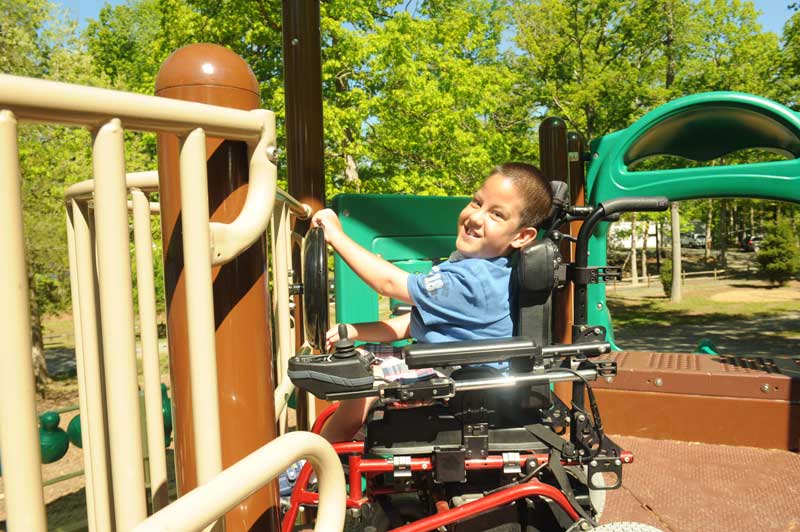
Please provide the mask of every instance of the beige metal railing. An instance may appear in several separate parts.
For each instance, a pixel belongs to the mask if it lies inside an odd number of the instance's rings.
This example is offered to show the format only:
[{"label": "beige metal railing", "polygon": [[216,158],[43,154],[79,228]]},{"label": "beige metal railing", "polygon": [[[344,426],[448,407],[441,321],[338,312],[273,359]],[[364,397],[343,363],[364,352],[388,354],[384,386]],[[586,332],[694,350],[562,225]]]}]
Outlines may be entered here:
[{"label": "beige metal railing", "polygon": [[[0,323],[8,351],[0,360],[0,444],[2,448],[8,527],[12,532],[46,530],[39,457],[31,361],[30,331],[17,142],[17,119],[83,126],[93,129],[93,179],[71,186],[66,193],[67,226],[86,479],[87,509],[90,530],[130,530],[147,518],[140,423],[128,227],[128,211],[133,213],[143,378],[152,503],[155,511],[168,504],[163,441],[150,216],[160,208],[146,197],[159,186],[156,172],[125,173],[124,129],[177,133],[181,138],[180,163],[184,267],[197,475],[199,487],[147,520],[146,530],[177,526],[185,530],[205,526],[300,457],[308,454],[326,488],[329,500],[318,523],[342,523],[345,506],[342,470],[329,444],[297,432],[278,439],[222,472],[217,394],[203,392],[217,387],[211,266],[230,261],[263,235],[271,221],[273,305],[277,345],[278,382],[274,404],[284,430],[286,400],[293,388],[284,373],[293,347],[289,286],[291,275],[289,214],[308,218],[310,209],[276,187],[274,113],[263,110],[245,111],[149,96],[0,75],[0,224],[0,244],[10,258],[4,276],[0,276],[0,299],[16,312]],[[245,203],[236,220],[227,224],[210,222],[208,212],[205,135],[244,141],[248,143],[249,185]],[[262,468],[261,461],[275,451],[286,455]]]},{"label": "beige metal railing", "polygon": [[340,532],[343,528],[346,493],[344,487],[344,477],[338,455],[323,437],[307,432],[291,432],[273,441],[247,456],[203,485],[188,493],[166,508],[155,514],[135,528],[135,532],[178,531],[195,531],[200,530],[276,476],[299,458],[307,456],[318,476],[320,503],[315,531]]}]

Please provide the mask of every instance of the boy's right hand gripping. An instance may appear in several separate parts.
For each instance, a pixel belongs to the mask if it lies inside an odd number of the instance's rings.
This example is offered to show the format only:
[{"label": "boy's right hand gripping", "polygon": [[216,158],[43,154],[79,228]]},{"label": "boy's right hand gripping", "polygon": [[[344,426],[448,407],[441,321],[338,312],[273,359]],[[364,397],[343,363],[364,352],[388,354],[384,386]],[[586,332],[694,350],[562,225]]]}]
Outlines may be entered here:
[{"label": "boy's right hand gripping", "polygon": [[[325,343],[327,353],[333,352],[333,347],[336,341],[340,339],[338,328],[339,324],[336,324],[326,332],[326,341]],[[357,331],[354,326],[349,324],[345,324],[347,328],[347,338],[353,340],[357,340]]]},{"label": "boy's right hand gripping", "polygon": [[343,231],[342,228],[341,223],[336,214],[332,209],[322,209],[314,214],[311,221],[311,227],[322,227],[324,230],[324,234],[326,242],[331,243],[331,239]]}]

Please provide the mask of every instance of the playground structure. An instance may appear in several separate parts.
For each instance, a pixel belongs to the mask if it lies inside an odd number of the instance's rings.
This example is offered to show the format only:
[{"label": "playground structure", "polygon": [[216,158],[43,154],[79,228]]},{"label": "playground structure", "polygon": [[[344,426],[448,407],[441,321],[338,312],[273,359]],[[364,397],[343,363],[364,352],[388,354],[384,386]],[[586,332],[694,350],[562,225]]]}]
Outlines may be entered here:
[{"label": "playground structure", "polygon": [[[259,526],[277,531],[278,503],[271,479],[298,458],[309,455],[320,481],[318,530],[339,530],[344,516],[344,485],[338,457],[321,438],[299,433],[272,439],[286,427],[284,413],[292,382],[285,378],[290,356],[300,351],[289,308],[292,240],[290,217],[307,218],[312,208],[276,188],[274,115],[257,109],[257,84],[246,80],[188,80],[201,64],[237,60],[217,50],[224,57],[178,58],[191,73],[160,77],[159,98],[4,76],[0,77],[0,146],[3,246],[12,260],[0,283],[0,296],[15,313],[1,325],[9,356],[3,357],[0,418],[8,529],[46,531],[41,489],[30,346],[16,134],[16,120],[53,122],[92,128],[94,136],[94,179],[72,187],[67,194],[68,230],[85,455],[89,530],[199,529],[232,509],[225,521],[228,531]],[[748,95],[720,93],[680,99],[649,114],[627,130],[599,139],[585,157],[581,141],[556,119],[542,127],[542,167],[551,179],[569,181],[573,203],[597,204],[618,197],[662,194],[673,200],[713,195],[751,196],[800,202],[798,116],[781,105]],[[149,217],[157,210],[162,218],[168,294],[168,330],[174,398],[179,500],[148,519],[139,429],[130,419],[139,419],[128,230],[128,209],[133,211],[147,419],[161,413],[157,355],[152,288],[147,286]],[[743,443],[797,449],[799,432],[796,364],[790,361],[747,383],[761,394],[756,400],[740,391],[728,405],[740,415],[743,404],[762,419],[768,437]],[[635,427],[651,427],[659,420],[635,418],[624,406],[653,395],[637,379],[653,379],[654,372],[691,373],[683,366],[631,368],[618,356],[618,381],[597,391],[608,432],[625,433]],[[705,160],[750,145],[784,150],[796,159],[769,163],[650,172],[629,172],[626,167],[649,153],[675,153]],[[123,132],[127,129],[159,132],[159,173],[127,173],[124,163]],[[151,504],[156,511],[166,503],[165,475],[152,450],[162,447],[161,421],[147,422],[151,465]],[[586,288],[585,323],[603,326],[613,335],[601,281]],[[553,341],[567,344],[585,331],[573,328],[570,297],[558,298]],[[657,400],[670,401],[669,394],[699,397],[690,408],[703,412],[702,401],[725,394],[695,393],[708,381],[662,389]],[[727,377],[734,390],[760,369],[705,357],[709,364],[743,369]],[[590,267],[605,264],[604,223],[590,242]],[[266,256],[261,237],[268,229],[272,253],[272,302],[266,295]],[[690,152],[683,146],[699,146],[702,138],[722,138],[714,150]],[[743,444],[740,418],[734,435],[732,424],[712,429]],[[693,438],[697,433],[659,427],[658,437]],[[765,401],[760,387],[765,377],[779,394]],[[738,419],[709,409],[706,419]],[[747,125],[739,135],[721,135],[739,123]],[[146,193],[159,190],[159,205],[149,203]],[[591,161],[585,189],[582,180],[585,160]],[[177,101],[209,96],[207,104]],[[223,175],[221,167],[238,169],[236,175]],[[574,259],[572,246],[564,245],[563,254]],[[398,260],[430,259],[430,251],[415,257]],[[241,102],[230,94],[247,95]],[[577,222],[568,231],[578,234]]]}]

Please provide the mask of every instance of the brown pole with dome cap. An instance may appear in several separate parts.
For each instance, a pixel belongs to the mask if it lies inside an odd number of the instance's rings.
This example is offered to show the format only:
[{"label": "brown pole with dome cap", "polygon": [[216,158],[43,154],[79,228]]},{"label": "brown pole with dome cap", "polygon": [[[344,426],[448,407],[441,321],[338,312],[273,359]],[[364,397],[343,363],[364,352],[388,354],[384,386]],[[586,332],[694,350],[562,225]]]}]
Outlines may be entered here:
[{"label": "brown pole with dome cap", "polygon": [[[539,130],[541,170],[547,179],[551,181],[558,180],[569,184],[569,173],[567,143],[567,131],[565,122],[561,119],[556,117],[549,117],[541,123]],[[571,334],[566,322],[570,313],[568,302],[572,299],[569,295],[571,290],[571,284],[560,290],[555,302],[555,318],[553,328],[553,341],[559,343],[568,343],[571,339]],[[560,246],[562,255],[565,260],[570,259],[570,243],[564,239]],[[565,231],[566,227],[559,229]]]},{"label": "brown pole with dome cap", "polygon": [[[265,242],[261,238],[232,262],[212,268],[221,442],[224,469],[275,438],[269,296],[267,291]],[[177,135],[159,134],[158,141],[161,215],[167,307],[167,323],[175,428],[175,460],[179,492],[185,493],[197,486],[186,314],[186,291],[183,268],[179,166],[179,139]],[[242,58],[224,47],[210,44],[193,44],[177,50],[163,63],[156,80],[156,95],[246,110],[260,108],[259,85],[252,71]],[[210,221],[226,223],[234,220],[243,206],[248,186],[248,156],[246,143],[210,138],[206,140]],[[274,482],[246,499],[225,515],[226,532],[250,530],[279,530],[278,493]]]},{"label": "brown pole with dome cap", "polygon": [[[567,145],[567,130],[565,122],[557,117],[549,117],[542,122],[539,129],[540,151],[540,162],[542,171],[547,179],[570,182]],[[571,304],[572,300],[572,283],[567,283],[558,293],[555,299],[555,304],[552,341],[556,343],[571,343],[571,331],[570,327],[572,320]],[[566,400],[570,397],[571,387],[568,383],[556,383],[553,390],[562,400]],[[570,243],[564,239],[559,247],[565,262],[571,258],[571,250]]]}]

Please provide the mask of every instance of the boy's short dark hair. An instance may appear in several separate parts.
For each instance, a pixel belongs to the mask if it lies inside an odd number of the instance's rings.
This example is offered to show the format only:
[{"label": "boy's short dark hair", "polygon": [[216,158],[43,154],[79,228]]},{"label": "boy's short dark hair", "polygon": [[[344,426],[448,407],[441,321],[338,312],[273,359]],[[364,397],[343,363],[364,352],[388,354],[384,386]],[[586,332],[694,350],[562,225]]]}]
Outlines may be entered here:
[{"label": "boy's short dark hair", "polygon": [[523,209],[521,215],[521,227],[536,227],[549,216],[552,204],[552,191],[550,183],[536,166],[530,164],[518,162],[511,162],[496,166],[489,175],[501,175],[511,180],[523,198]]}]

